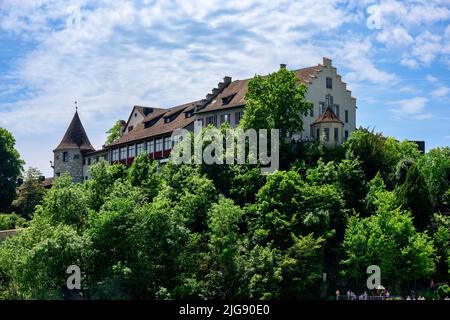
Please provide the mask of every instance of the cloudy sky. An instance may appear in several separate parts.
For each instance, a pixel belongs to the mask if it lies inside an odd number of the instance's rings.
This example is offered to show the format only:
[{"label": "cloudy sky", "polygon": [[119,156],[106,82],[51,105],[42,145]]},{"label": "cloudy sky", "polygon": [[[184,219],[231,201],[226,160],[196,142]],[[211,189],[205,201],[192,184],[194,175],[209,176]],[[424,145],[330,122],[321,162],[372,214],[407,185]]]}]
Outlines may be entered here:
[{"label": "cloudy sky", "polygon": [[97,0],[0,0],[0,126],[10,130],[17,139],[17,146],[27,166],[38,167],[45,175],[52,175],[49,161],[53,159],[52,151],[60,141],[74,112],[74,100],[78,101],[80,115],[93,145],[99,149],[106,137],[105,131],[118,119],[126,119],[133,105],[168,107],[202,98],[226,75],[237,79],[276,71],[281,62],[293,69],[322,63],[322,56],[330,57],[357,99],[357,125],[369,127],[400,139],[426,140],[427,149],[450,144],[450,0],[397,1],[393,0],[230,0],[226,1],[210,0],[149,0],[135,1]]}]

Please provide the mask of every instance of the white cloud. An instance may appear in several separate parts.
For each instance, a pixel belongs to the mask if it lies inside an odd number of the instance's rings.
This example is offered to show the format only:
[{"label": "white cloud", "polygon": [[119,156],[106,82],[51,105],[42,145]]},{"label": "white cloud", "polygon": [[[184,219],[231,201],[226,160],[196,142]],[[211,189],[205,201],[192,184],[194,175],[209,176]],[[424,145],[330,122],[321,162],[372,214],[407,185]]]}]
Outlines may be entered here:
[{"label": "white cloud", "polygon": [[[429,66],[437,57],[442,56],[445,61],[450,53],[450,40],[444,42],[442,35],[447,39],[450,39],[450,26],[447,25],[450,18],[450,9],[448,1],[433,0],[429,1],[424,0],[412,1],[381,0],[372,2],[377,6],[381,22],[381,30],[377,33],[376,38],[379,42],[385,44],[387,48],[395,47],[404,49],[401,61],[401,65],[405,66],[412,69],[416,69]],[[443,23],[449,27],[437,27],[440,23]]]},{"label": "white cloud", "polygon": [[402,58],[400,64],[401,62],[401,65],[405,66],[412,69],[417,69],[419,65],[417,61],[415,59],[407,58]]},{"label": "white cloud", "polygon": [[354,38],[354,39],[344,42],[341,48],[336,48],[336,55],[338,58],[338,64],[347,67],[350,71],[346,76],[346,80],[355,82],[368,81],[378,84],[391,84],[397,80],[397,75],[383,71],[377,68],[371,60],[370,57],[374,52],[374,48],[369,38],[364,39]]},{"label": "white cloud", "polygon": [[441,86],[443,87],[440,87],[431,92],[431,95],[435,98],[439,98],[447,96],[450,92],[450,88],[445,86]]},{"label": "white cloud", "polygon": [[414,42],[414,41],[413,37],[409,34],[407,30],[401,27],[395,27],[391,29],[382,30],[379,34],[378,32],[377,39],[378,41],[394,47],[399,46],[405,46],[410,44]]},{"label": "white cloud", "polygon": [[[369,42],[362,43],[343,37],[330,52],[329,44],[315,39],[339,28],[344,22],[354,20],[353,13],[345,11],[339,0],[293,2],[284,0],[178,1],[75,1],[38,0],[31,2],[4,0],[0,5],[0,28],[32,43],[35,48],[17,61],[7,75],[0,75],[0,85],[6,77],[21,85],[18,91],[26,92],[19,100],[2,104],[0,111],[0,124],[24,135],[37,132],[53,132],[56,126],[65,126],[73,111],[73,101],[78,99],[81,111],[87,123],[113,117],[126,117],[131,105],[136,104],[168,106],[202,98],[226,75],[242,78],[274,71],[280,63],[287,63],[291,67],[299,67],[321,63],[321,57],[336,53],[336,59],[352,70],[348,80],[355,79],[383,83],[392,80],[394,76],[377,68],[370,59],[373,48]],[[16,121],[24,117],[33,118],[33,122]],[[327,16],[326,23],[316,15]],[[2,84],[12,91],[13,85]]]},{"label": "white cloud", "polygon": [[426,78],[427,81],[431,83],[436,83],[438,80],[439,79],[432,75],[427,75]]},{"label": "white cloud", "polygon": [[414,98],[398,100],[390,103],[396,107],[389,110],[399,118],[411,118],[420,120],[425,119],[432,117],[432,115],[428,113],[423,113],[425,107],[428,102],[428,99],[424,97],[414,97]]}]

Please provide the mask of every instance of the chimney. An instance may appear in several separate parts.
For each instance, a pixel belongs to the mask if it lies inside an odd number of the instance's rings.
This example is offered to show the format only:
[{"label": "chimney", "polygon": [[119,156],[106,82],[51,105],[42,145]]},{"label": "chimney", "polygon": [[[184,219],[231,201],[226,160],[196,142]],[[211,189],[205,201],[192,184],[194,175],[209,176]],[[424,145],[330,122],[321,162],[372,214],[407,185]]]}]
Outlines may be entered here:
[{"label": "chimney", "polygon": [[229,76],[225,76],[224,78],[224,82],[227,84],[231,83],[232,79],[233,78]]},{"label": "chimney", "polygon": [[331,67],[332,65],[332,60],[328,58],[324,57],[323,58],[323,65],[326,67]]},{"label": "chimney", "polygon": [[280,64],[280,69],[286,69],[287,65],[288,64]]}]

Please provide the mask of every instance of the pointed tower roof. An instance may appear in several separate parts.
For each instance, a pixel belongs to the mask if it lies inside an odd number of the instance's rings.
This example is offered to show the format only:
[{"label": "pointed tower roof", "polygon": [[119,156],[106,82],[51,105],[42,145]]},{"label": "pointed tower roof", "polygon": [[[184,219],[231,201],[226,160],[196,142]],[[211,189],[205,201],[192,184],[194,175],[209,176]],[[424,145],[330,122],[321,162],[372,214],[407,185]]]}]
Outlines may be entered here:
[{"label": "pointed tower roof", "polygon": [[62,140],[58,146],[54,151],[66,149],[79,149],[82,151],[95,151],[89,140],[84,128],[82,124],[77,111],[76,111],[72,120]]},{"label": "pointed tower roof", "polygon": [[343,123],[336,115],[330,107],[327,107],[325,111],[313,122],[313,124],[324,123],[336,122],[337,123]]}]

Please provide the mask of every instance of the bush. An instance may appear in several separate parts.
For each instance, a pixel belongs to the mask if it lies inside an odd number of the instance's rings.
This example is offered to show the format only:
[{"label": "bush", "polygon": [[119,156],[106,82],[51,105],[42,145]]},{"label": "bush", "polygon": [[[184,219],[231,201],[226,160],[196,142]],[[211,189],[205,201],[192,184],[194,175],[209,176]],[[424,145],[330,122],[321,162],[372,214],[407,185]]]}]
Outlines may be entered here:
[{"label": "bush", "polygon": [[444,285],[439,286],[437,292],[438,296],[440,299],[444,299],[446,297],[450,297],[450,287],[446,284]]},{"label": "bush", "polygon": [[0,230],[9,230],[26,226],[26,220],[23,218],[14,213],[10,214],[0,214]]}]

